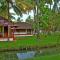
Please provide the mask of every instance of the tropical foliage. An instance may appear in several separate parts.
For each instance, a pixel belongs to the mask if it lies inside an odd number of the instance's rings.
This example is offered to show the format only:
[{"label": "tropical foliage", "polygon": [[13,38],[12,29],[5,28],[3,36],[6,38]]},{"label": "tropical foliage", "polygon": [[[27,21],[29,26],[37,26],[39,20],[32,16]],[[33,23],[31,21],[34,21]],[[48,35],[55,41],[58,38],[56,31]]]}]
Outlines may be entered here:
[{"label": "tropical foliage", "polygon": [[[51,10],[51,6],[50,9],[46,6],[45,5],[46,3],[50,3],[48,4],[52,5],[52,0],[47,1],[49,0],[41,0],[39,3],[38,5],[37,3],[38,11],[37,10],[38,14],[36,15],[38,18],[38,20],[35,16],[36,21],[39,21],[37,23],[37,27],[39,22],[40,30],[42,28],[44,30],[48,30],[46,32],[50,31],[49,32],[54,30],[56,30],[54,29],[59,30],[57,29],[56,28],[60,25],[59,24],[58,21],[59,23],[59,19],[60,13],[59,15],[60,12],[57,10],[55,9],[58,8],[58,7],[59,6],[55,6],[55,1],[56,3],[56,5],[59,3],[55,0],[54,1],[54,5],[52,9]],[[55,12],[55,10],[56,10],[56,11]],[[58,12],[58,13],[57,14],[57,12]],[[38,28],[39,28],[39,27],[38,26]]]},{"label": "tropical foliage", "polygon": [[0,0],[0,16],[2,16],[6,18],[8,18],[8,4],[6,0]]},{"label": "tropical foliage", "polygon": [[[60,24],[59,23],[60,21],[59,20],[60,18],[59,18],[60,14],[59,14],[60,13],[59,11],[60,11],[60,9],[58,8],[58,5],[57,5],[59,3],[59,0],[34,0],[32,1],[32,0],[0,0],[0,16],[2,16],[6,18],[10,17],[10,20],[13,17],[13,19],[15,19],[15,17],[11,15],[15,15],[12,13],[9,12],[9,10],[10,8],[13,8],[14,11],[15,11],[16,15],[18,15],[19,16],[17,20],[18,22],[20,20],[20,18],[22,16],[22,14],[30,11],[33,10],[33,11],[35,15],[34,15],[35,17],[34,17],[34,24],[32,23],[33,25],[35,25],[35,22],[37,23],[36,26],[37,28],[40,28],[40,29],[46,29],[49,30],[49,29],[53,31],[54,30],[56,29],[56,30],[59,30],[59,26]],[[28,17],[26,21],[31,23],[32,22],[32,19],[29,18]],[[50,5],[50,9],[45,4],[47,3],[48,4]],[[53,8],[52,8],[52,3],[53,3],[53,1],[54,1],[54,5],[53,5]],[[36,6],[38,7],[38,10],[36,10]],[[9,4],[11,5],[11,7],[9,7]],[[38,27],[38,23],[39,23],[39,27]],[[59,12],[57,13],[57,12]],[[38,13],[36,14],[36,13]],[[37,17],[37,16],[39,16]],[[52,8],[52,9],[51,8]],[[31,21],[30,21],[31,20]],[[57,28],[57,29],[56,28]]]},{"label": "tropical foliage", "polygon": [[[7,13],[9,14],[9,17],[13,17],[14,18],[14,17],[12,16],[13,14],[10,13],[9,10],[10,8],[13,8],[14,11],[15,11],[16,15],[19,15],[22,16],[22,13],[26,13],[26,11],[30,11],[33,8],[33,5],[30,5],[31,3],[29,3],[29,1],[26,0],[15,0],[13,1],[13,0],[2,0],[0,1],[1,3],[0,4],[1,6],[0,6],[0,11],[1,13],[0,16],[3,16],[4,17],[8,16]],[[11,6],[9,7],[9,5]],[[15,2],[14,2],[15,1]],[[31,2],[31,1],[30,1]],[[6,2],[6,3],[5,3]],[[5,9],[6,8],[6,9]]]}]

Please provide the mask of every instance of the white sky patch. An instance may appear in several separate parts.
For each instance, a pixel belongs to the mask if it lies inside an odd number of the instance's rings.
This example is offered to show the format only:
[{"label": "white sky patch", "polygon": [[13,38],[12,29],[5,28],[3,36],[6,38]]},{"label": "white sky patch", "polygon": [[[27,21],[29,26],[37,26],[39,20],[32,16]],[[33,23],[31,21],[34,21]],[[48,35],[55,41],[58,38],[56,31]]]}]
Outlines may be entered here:
[{"label": "white sky patch", "polygon": [[57,5],[58,5],[58,9],[60,6],[60,0]]},{"label": "white sky patch", "polygon": [[33,10],[31,10],[28,15],[28,13],[26,14],[22,14],[24,15],[20,18],[23,19],[24,23],[25,21],[28,17],[29,16],[31,16],[32,20],[34,16]]},{"label": "white sky patch", "polygon": [[12,7],[9,11],[11,13],[15,13]]},{"label": "white sky patch", "polygon": [[[29,13],[28,15],[28,13],[24,14],[23,13],[21,19],[22,19],[24,23],[25,21],[28,17],[29,16],[31,16],[32,20],[34,16],[33,10],[32,9]],[[18,21],[17,20],[18,16],[19,17],[14,11],[12,7],[9,12],[12,13],[16,14],[15,15],[11,15],[15,17],[15,20],[13,18],[12,21]]]},{"label": "white sky patch", "polygon": [[[53,1],[51,5],[51,9],[53,9],[54,3],[54,1],[52,0]],[[50,8],[50,4],[46,4],[48,3],[44,4],[49,7],[47,8]]]},{"label": "white sky patch", "polygon": [[[54,4],[54,0],[52,0],[51,9],[53,9]],[[60,7],[60,0],[57,4],[58,8]],[[50,8],[50,4],[46,4],[48,3],[44,4],[49,7],[47,8]]]},{"label": "white sky patch", "polygon": [[24,15],[20,18],[25,22],[26,18],[27,20],[28,14],[22,14]]},{"label": "white sky patch", "polygon": [[29,14],[33,20],[34,17],[34,13],[32,9],[31,12]]}]

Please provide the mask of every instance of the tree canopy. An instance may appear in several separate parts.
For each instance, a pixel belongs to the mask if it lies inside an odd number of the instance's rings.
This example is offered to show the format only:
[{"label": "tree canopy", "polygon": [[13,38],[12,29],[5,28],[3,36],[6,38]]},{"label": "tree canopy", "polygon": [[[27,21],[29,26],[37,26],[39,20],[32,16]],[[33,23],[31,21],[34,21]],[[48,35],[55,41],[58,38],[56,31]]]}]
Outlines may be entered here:
[{"label": "tree canopy", "polygon": [[8,18],[8,4],[6,0],[0,0],[0,16],[2,16],[6,18]]},{"label": "tree canopy", "polygon": [[[58,8],[58,5],[57,5],[60,0],[0,0],[0,16],[3,16],[3,17],[8,18],[8,17],[12,17],[13,13],[12,14],[9,11],[10,8],[13,8],[16,14],[16,15],[19,15],[22,16],[23,13],[26,13],[27,10],[28,12],[30,11],[33,10],[34,14],[35,14],[35,19],[34,20],[39,22],[39,26],[42,27],[42,29],[46,29],[46,28],[48,29],[48,28],[52,28],[53,29],[54,26],[56,28],[59,25],[59,20],[60,19],[59,16],[60,16],[60,14],[59,13],[60,13],[60,9]],[[50,9],[45,5],[46,3],[50,5]],[[54,1],[54,5],[53,5],[53,8],[51,9],[52,6],[51,6],[53,2]],[[38,14],[36,14],[37,12],[36,8],[38,7]],[[19,21],[20,17],[18,17],[18,21]],[[30,20],[32,19],[29,18],[29,19],[26,20],[29,20],[31,22]],[[9,7],[9,3],[11,6]],[[37,16],[39,17],[37,18]],[[55,23],[53,24],[53,22]],[[36,7],[36,6],[38,6]],[[57,13],[57,12],[59,12]],[[14,17],[13,18],[14,18]],[[54,21],[55,21],[55,22]],[[34,25],[35,25],[35,24]]]}]

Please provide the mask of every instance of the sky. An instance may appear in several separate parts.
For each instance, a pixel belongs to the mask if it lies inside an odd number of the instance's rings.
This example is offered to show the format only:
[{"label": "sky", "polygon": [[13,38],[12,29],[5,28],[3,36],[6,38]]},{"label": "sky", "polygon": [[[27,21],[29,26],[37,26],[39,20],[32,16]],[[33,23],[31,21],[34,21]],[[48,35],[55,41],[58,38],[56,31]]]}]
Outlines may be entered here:
[{"label": "sky", "polygon": [[32,19],[34,15],[33,10],[30,10],[32,11],[28,13],[30,14],[26,13],[28,14],[23,14],[23,17],[21,19],[25,20],[24,21],[29,17],[27,16],[31,16]]},{"label": "sky", "polygon": [[[28,13],[26,14],[22,14],[21,20],[22,19],[24,23],[25,21],[28,17],[29,16],[31,16],[32,20],[34,16],[33,10],[31,10],[28,15]],[[12,15],[16,18],[16,20],[14,19],[11,21],[17,21],[17,18],[20,16],[16,15]],[[10,13],[12,13],[16,14],[13,9],[12,7],[10,10]]]}]

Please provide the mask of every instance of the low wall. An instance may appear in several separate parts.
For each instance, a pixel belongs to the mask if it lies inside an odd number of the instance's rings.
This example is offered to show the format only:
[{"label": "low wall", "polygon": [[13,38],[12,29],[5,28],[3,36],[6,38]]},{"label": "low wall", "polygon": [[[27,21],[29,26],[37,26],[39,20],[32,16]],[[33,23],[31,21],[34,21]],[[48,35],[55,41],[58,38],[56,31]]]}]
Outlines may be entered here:
[{"label": "low wall", "polygon": [[25,36],[32,36],[34,35],[22,34],[15,34],[14,37]]},{"label": "low wall", "polygon": [[0,41],[13,41],[13,38],[0,38]]}]

